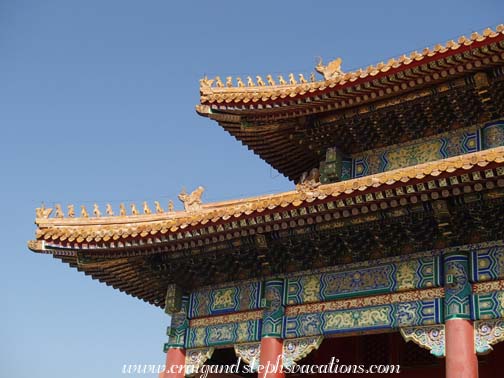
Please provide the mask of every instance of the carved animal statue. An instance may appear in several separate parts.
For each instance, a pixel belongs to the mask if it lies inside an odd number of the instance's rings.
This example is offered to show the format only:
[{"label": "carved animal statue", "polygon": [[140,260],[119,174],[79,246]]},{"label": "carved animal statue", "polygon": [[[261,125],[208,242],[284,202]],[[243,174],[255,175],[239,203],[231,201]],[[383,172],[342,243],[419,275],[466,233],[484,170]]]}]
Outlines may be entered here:
[{"label": "carved animal statue", "polygon": [[155,210],[157,214],[160,214],[164,212],[164,211],[159,202],[158,201],[154,201],[155,206]]},{"label": "carved animal statue", "polygon": [[144,201],[143,204],[143,210],[144,214],[151,214],[151,211],[146,201]]},{"label": "carved animal statue", "polygon": [[272,79],[272,74],[271,76],[270,74],[266,76],[267,81],[268,85],[272,86],[276,85],[276,84],[273,78]]},{"label": "carved animal statue", "polygon": [[107,204],[106,207],[106,214],[109,216],[113,216],[114,214],[111,204]]},{"label": "carved animal statue", "polygon": [[218,76],[215,77],[215,82],[216,86],[220,88],[224,87],[224,86],[220,77]]},{"label": "carved animal statue", "polygon": [[257,85],[260,86],[265,86],[265,82],[263,80],[261,76],[256,76]]},{"label": "carved animal statue", "polygon": [[89,217],[86,207],[83,205],[81,205],[81,217],[86,218],[88,218]]},{"label": "carved animal statue", "polygon": [[233,87],[233,83],[231,75],[230,77],[229,75],[226,79],[226,86],[229,87]]},{"label": "carved animal statue", "polygon": [[342,58],[338,58],[330,62],[326,65],[324,67],[323,63],[322,58],[319,58],[319,61],[315,68],[316,71],[323,75],[325,80],[335,79],[336,78],[343,74],[343,72],[341,69]]},{"label": "carved animal statue", "polygon": [[297,84],[297,82],[295,78],[293,73],[290,73],[289,76],[289,82],[292,86],[293,85]]},{"label": "carved animal statue", "polygon": [[315,82],[316,80],[315,74],[313,71],[310,75],[310,82]]},{"label": "carved animal statue", "polygon": [[200,79],[200,91],[203,93],[207,93],[212,92],[212,91],[211,87],[214,81],[215,80],[209,79],[205,76],[204,78]]},{"label": "carved animal statue", "polygon": [[73,204],[71,204],[67,206],[68,211],[67,213],[68,217],[72,217],[71,218],[75,217],[75,209]]},{"label": "carved animal statue", "polygon": [[299,76],[299,82],[305,84],[303,83],[307,83],[307,81],[304,77],[304,75],[300,73]]},{"label": "carved animal statue", "polygon": [[172,200],[169,200],[168,205],[168,211],[170,212],[174,212],[174,204]]},{"label": "carved animal statue", "polygon": [[285,85],[287,84],[285,80],[282,75],[280,75],[278,76],[279,84],[281,85]]},{"label": "carved animal statue", "polygon": [[245,86],[241,78],[239,77],[237,77],[237,83],[238,87],[243,87]]},{"label": "carved animal statue", "polygon": [[55,217],[58,218],[62,218],[64,217],[64,213],[63,212],[60,204],[56,204],[55,207]]},{"label": "carved animal statue", "polygon": [[127,215],[126,208],[124,204],[125,203],[120,203],[120,216],[125,216]]},{"label": "carved animal statue", "polygon": [[186,193],[185,189],[184,188],[178,197],[184,205],[185,211],[196,211],[200,209],[202,201],[201,202],[201,197],[204,191],[204,187],[200,186],[190,194]]},{"label": "carved animal statue", "polygon": [[36,218],[48,218],[52,211],[52,209],[49,209],[45,208],[45,204],[43,203],[42,202],[41,207],[37,208],[36,209]]},{"label": "carved animal statue", "polygon": [[320,175],[318,170],[319,169],[315,168],[310,171],[310,173],[306,172],[303,173],[298,184],[296,186],[296,190],[299,192],[312,195],[316,189],[321,185],[319,179]]},{"label": "carved animal statue", "polygon": [[308,181],[319,182],[320,180],[320,173],[318,168],[313,168],[310,172],[307,178]]},{"label": "carved animal statue", "polygon": [[247,86],[250,87],[254,87],[255,85],[255,83],[254,83],[252,78],[249,75],[247,78]]},{"label": "carved animal statue", "polygon": [[134,215],[138,215],[138,211],[135,204],[133,202],[130,206],[131,210],[131,214]]},{"label": "carved animal statue", "polygon": [[99,209],[98,205],[95,203],[93,206],[93,213],[95,216],[96,217],[100,217],[101,215],[101,211]]}]

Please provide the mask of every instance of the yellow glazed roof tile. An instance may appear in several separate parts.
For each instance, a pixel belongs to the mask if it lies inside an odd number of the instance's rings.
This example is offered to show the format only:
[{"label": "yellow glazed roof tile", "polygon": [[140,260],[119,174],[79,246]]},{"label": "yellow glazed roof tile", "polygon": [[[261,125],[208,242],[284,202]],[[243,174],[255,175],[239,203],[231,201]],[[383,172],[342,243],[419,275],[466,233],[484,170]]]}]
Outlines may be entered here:
[{"label": "yellow glazed roof tile", "polygon": [[[293,191],[229,201],[201,204],[197,207],[184,211],[129,215],[74,217],[66,217],[62,214],[51,218],[52,209],[38,207],[36,222],[37,226],[36,237],[38,241],[58,240],[79,243],[115,239],[154,235],[159,232],[165,234],[169,232],[175,233],[188,227],[210,222],[214,224],[222,220],[235,219],[256,212],[261,213],[267,209],[284,208],[289,206],[298,207],[304,202],[310,203],[328,197],[337,198],[344,193],[349,194],[359,190],[359,194],[370,188],[377,188],[383,185],[391,185],[399,181],[403,183],[428,176],[437,176],[445,172],[461,169],[467,170],[477,166],[485,166],[491,163],[504,163],[504,146],[491,149],[431,162],[355,179],[312,187],[299,186]],[[30,242],[29,246],[41,246],[35,242]]]},{"label": "yellow glazed roof tile", "polygon": [[215,104],[249,103],[266,102],[277,99],[293,98],[308,93],[322,92],[327,88],[341,87],[348,82],[354,82],[360,79],[364,79],[370,76],[374,79],[378,74],[404,70],[414,63],[440,58],[462,52],[469,47],[487,44],[497,40],[502,40],[504,36],[504,25],[499,25],[494,29],[488,28],[479,33],[474,31],[470,37],[460,36],[457,41],[451,40],[443,44],[438,44],[431,48],[427,47],[420,52],[414,51],[408,55],[403,55],[398,58],[393,58],[366,68],[344,73],[341,69],[341,57],[324,66],[321,60],[315,69],[323,76],[323,81],[317,81],[313,73],[307,81],[300,73],[298,80],[294,74],[289,74],[287,79],[280,74],[276,81],[272,75],[267,75],[267,81],[263,80],[260,76],[256,76],[256,82],[250,76],[245,84],[241,78],[226,77],[225,85],[218,76],[212,79],[206,77],[200,80],[200,103],[197,107],[197,111],[202,114],[206,114],[210,110],[204,105]]}]

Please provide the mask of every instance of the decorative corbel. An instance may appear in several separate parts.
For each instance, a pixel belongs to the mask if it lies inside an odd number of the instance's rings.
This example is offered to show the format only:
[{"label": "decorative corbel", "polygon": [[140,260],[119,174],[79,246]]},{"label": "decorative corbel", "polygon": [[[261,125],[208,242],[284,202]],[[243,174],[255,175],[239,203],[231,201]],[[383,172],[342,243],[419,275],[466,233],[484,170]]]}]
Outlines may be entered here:
[{"label": "decorative corbel", "polygon": [[186,376],[190,377],[195,376],[203,365],[212,355],[214,351],[214,347],[208,347],[206,348],[202,348],[190,349],[186,350],[185,367],[186,365]]},{"label": "decorative corbel", "polygon": [[400,332],[406,342],[411,341],[423,348],[430,350],[430,353],[437,357],[445,357],[445,327],[443,323],[439,325],[400,328]]},{"label": "decorative corbel", "polygon": [[287,339],[283,341],[283,365],[285,368],[289,368],[296,364],[296,362],[302,359],[314,350],[318,349],[321,344],[323,340],[323,336],[316,336],[312,337],[308,337],[292,339]]},{"label": "decorative corbel", "polygon": [[504,341],[504,319],[500,319],[484,320],[479,320],[474,322],[474,339],[475,349],[477,354],[488,354],[493,350],[492,345],[496,344],[499,342]]}]

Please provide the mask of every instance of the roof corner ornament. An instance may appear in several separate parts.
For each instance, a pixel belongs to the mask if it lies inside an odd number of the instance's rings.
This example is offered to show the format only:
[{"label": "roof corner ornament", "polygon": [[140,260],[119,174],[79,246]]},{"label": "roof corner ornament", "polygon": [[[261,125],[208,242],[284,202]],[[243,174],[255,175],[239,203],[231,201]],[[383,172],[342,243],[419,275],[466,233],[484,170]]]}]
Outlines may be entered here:
[{"label": "roof corner ornament", "polygon": [[160,214],[164,213],[164,210],[160,204],[159,201],[154,201],[155,209],[156,214]]},{"label": "roof corner ornament", "polygon": [[97,203],[94,203],[93,208],[93,213],[95,217],[101,217],[101,212]]},{"label": "roof corner ornament", "polygon": [[75,206],[73,204],[69,204],[67,207],[68,212],[67,213],[68,217],[73,218],[75,217]]},{"label": "roof corner ornament", "polygon": [[148,215],[151,214],[152,214],[152,212],[148,205],[147,201],[144,201],[143,204],[143,210],[144,214]]},{"label": "roof corner ornament", "polygon": [[36,218],[40,218],[45,219],[49,218],[50,215],[52,211],[52,208],[46,208],[44,203],[42,203],[41,206],[42,207],[36,208]]},{"label": "roof corner ornament", "polygon": [[29,241],[28,242],[28,248],[33,251],[36,252],[43,251],[45,248],[45,244],[43,240],[31,240]]},{"label": "roof corner ornament", "polygon": [[81,217],[84,218],[88,218],[89,216],[88,212],[85,206],[83,205],[81,205]]},{"label": "roof corner ornament", "polygon": [[323,65],[322,57],[319,57],[319,60],[315,68],[316,71],[323,75],[325,80],[330,80],[335,79],[339,77],[344,74],[341,68],[342,59],[340,57],[330,62],[326,65]]},{"label": "roof corner ornament", "polygon": [[112,208],[111,204],[108,203],[106,206],[106,212],[107,216],[114,216],[114,212]]},{"label": "roof corner ornament", "polygon": [[120,203],[120,216],[125,216],[127,215],[127,211],[125,206],[124,203]]},{"label": "roof corner ornament", "polygon": [[61,204],[56,204],[55,207],[55,218],[64,218],[64,214],[62,209]]},{"label": "roof corner ornament", "polygon": [[296,186],[296,191],[307,195],[314,196],[317,189],[321,184],[319,180],[320,176],[319,170],[317,168],[313,168],[310,172],[304,172],[300,179],[299,183]]},{"label": "roof corner ornament", "polygon": [[213,79],[208,79],[208,77],[206,75],[204,78],[200,79],[200,92],[205,95],[207,95],[213,92],[212,87],[212,85],[214,81]]},{"label": "roof corner ornament", "polygon": [[179,199],[183,204],[186,212],[192,212],[197,211],[201,209],[201,203],[202,205],[201,197],[205,189],[201,186],[200,186],[188,195],[184,187],[181,192],[178,196]]}]

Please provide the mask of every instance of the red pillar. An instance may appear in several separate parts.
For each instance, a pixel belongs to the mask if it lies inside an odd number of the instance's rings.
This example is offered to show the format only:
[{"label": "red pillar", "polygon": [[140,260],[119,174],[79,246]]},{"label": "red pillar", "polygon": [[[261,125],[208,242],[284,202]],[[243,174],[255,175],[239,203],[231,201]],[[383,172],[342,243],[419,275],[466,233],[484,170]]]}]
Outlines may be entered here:
[{"label": "red pillar", "polygon": [[282,362],[283,347],[283,343],[282,339],[270,337],[261,338],[260,364],[260,369],[258,372],[258,378],[284,378],[285,374],[282,368],[283,360]]},{"label": "red pillar", "polygon": [[184,372],[185,362],[185,349],[181,348],[169,348],[166,354],[166,367],[165,371],[160,374],[158,378],[184,378],[185,376]]},{"label": "red pillar", "polygon": [[474,347],[474,330],[472,321],[463,319],[448,319],[445,324],[446,372],[446,378],[478,378],[478,362]]}]

